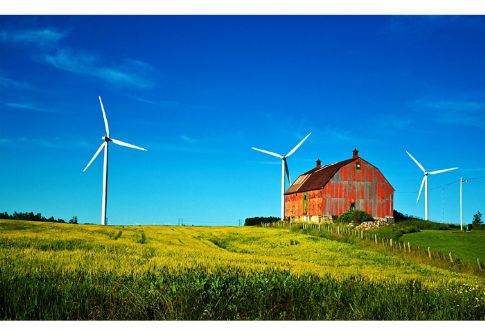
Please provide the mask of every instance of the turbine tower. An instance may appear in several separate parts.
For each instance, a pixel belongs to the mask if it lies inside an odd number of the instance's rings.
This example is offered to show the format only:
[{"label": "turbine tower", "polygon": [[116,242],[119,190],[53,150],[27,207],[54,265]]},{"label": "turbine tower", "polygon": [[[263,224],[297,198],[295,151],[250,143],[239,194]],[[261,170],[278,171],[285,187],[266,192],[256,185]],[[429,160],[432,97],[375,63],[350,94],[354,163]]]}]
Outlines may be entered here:
[{"label": "turbine tower", "polygon": [[86,166],[83,171],[84,173],[91,164],[97,157],[104,148],[103,180],[102,206],[101,215],[101,224],[106,225],[107,194],[108,168],[108,146],[109,142],[113,142],[115,144],[143,151],[147,151],[146,149],[124,142],[115,139],[110,137],[110,134],[106,115],[101,98],[99,96],[99,100],[103,116],[106,133],[102,138],[103,142],[97,150],[92,158]]},{"label": "turbine tower", "polygon": [[284,156],[270,151],[264,150],[258,148],[252,147],[252,149],[262,152],[266,154],[280,158],[282,161],[282,166],[281,187],[281,220],[284,220],[285,214],[284,191],[285,193],[285,174],[286,174],[289,184],[291,184],[291,181],[288,166],[286,159],[294,153],[306,140],[311,134],[311,132],[306,136],[291,150]]},{"label": "turbine tower", "polygon": [[428,221],[428,175],[432,175],[442,173],[449,171],[458,169],[458,167],[450,168],[441,170],[431,171],[430,172],[426,171],[424,167],[406,150],[406,152],[413,161],[414,161],[424,174],[421,184],[417,199],[417,203],[419,201],[420,195],[424,185],[425,187],[425,220]]}]

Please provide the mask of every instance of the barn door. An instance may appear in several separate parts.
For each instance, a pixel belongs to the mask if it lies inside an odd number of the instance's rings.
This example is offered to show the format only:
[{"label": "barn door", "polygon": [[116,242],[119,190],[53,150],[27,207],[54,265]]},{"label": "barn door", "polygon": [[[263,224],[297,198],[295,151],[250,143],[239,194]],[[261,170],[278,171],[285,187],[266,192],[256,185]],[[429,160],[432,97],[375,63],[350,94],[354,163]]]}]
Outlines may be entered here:
[{"label": "barn door", "polygon": [[308,196],[306,191],[303,195],[303,214],[306,215],[307,215],[307,198]]}]

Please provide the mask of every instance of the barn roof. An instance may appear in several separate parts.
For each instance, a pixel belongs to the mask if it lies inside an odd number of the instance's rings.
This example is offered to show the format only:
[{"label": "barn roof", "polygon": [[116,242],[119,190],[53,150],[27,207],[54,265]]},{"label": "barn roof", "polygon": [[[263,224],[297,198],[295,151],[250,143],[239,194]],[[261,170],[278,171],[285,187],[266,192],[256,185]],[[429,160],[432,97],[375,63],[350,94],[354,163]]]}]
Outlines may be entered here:
[{"label": "barn roof", "polygon": [[358,156],[340,162],[323,166],[318,166],[306,172],[299,176],[296,180],[288,189],[284,194],[288,194],[300,192],[304,192],[323,188],[339,169],[352,162],[360,158]]}]

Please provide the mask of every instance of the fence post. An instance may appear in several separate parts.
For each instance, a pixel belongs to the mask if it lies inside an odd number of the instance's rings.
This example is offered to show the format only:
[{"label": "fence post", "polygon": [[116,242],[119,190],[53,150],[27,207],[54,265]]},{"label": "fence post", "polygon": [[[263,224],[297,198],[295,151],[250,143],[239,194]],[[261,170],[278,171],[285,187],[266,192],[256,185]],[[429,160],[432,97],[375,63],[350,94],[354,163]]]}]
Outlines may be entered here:
[{"label": "fence post", "polygon": [[428,247],[428,253],[429,259],[432,259],[431,250],[430,252],[430,247]]},{"label": "fence post", "polygon": [[390,240],[390,246],[392,249],[392,237]]},{"label": "fence post", "polygon": [[453,264],[453,260],[451,252],[449,254],[451,264],[452,262]]},{"label": "fence post", "polygon": [[480,262],[478,257],[477,260],[478,266],[480,271],[482,271],[481,263]]},{"label": "fence post", "polygon": [[375,239],[375,244],[379,243],[378,242],[377,239],[377,235],[376,234],[374,235]]},{"label": "fence post", "polygon": [[410,242],[408,242],[408,252],[410,253],[411,252],[410,249]]}]

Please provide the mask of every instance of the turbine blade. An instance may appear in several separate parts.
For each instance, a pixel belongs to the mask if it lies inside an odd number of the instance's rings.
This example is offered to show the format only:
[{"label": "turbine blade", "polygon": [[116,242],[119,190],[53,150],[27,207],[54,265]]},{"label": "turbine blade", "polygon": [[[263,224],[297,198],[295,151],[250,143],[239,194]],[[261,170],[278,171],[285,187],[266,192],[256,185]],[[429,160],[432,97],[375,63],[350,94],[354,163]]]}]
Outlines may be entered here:
[{"label": "turbine blade", "polygon": [[410,157],[418,166],[423,172],[423,173],[426,172],[424,168],[407,150],[406,149],[406,152]]},{"label": "turbine blade", "polygon": [[422,180],[422,181],[418,195],[417,200],[418,203],[419,201],[420,195],[422,191],[425,181],[426,177],[426,175],[425,175]]},{"label": "turbine blade", "polygon": [[127,147],[139,150],[146,151],[147,151],[147,149],[130,144],[119,140],[113,139],[111,139],[112,142],[118,145]]},{"label": "turbine blade", "polygon": [[91,164],[96,158],[99,155],[101,151],[105,146],[107,142],[103,142],[97,150],[93,157],[92,158],[86,166],[83,171],[84,172],[86,171]]},{"label": "turbine blade", "polygon": [[287,160],[284,160],[285,168],[285,172],[290,186],[291,184],[291,180],[289,171],[288,164],[286,161]]},{"label": "turbine blade", "polygon": [[311,132],[297,144],[285,157],[288,157],[294,153],[306,140],[312,133]]},{"label": "turbine blade", "polygon": [[260,149],[253,147],[251,148],[254,150],[259,151],[273,156],[277,157],[281,159],[283,158],[283,156],[279,154],[265,150]]},{"label": "turbine blade", "polygon": [[429,174],[433,174],[432,175],[441,173],[449,171],[458,169],[458,167],[453,167],[455,168],[451,168],[440,170],[429,172]]},{"label": "turbine blade", "polygon": [[100,96],[99,95],[99,99],[102,111],[104,121],[106,132],[106,136],[108,137],[110,136],[109,131],[108,123],[106,115],[102,101]]}]

